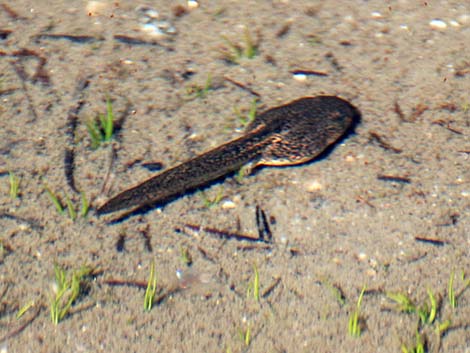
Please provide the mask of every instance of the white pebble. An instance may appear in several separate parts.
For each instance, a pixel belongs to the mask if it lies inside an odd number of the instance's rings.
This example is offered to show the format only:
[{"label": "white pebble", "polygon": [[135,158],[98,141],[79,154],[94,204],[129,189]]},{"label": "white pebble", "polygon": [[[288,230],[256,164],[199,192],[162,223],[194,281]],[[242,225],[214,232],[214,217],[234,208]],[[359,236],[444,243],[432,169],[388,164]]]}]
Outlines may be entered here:
[{"label": "white pebble", "polygon": [[294,74],[293,77],[293,79],[297,81],[302,82],[306,81],[307,77],[305,74]]},{"label": "white pebble", "polygon": [[151,23],[145,23],[147,24],[143,24],[140,26],[142,31],[152,36],[160,36],[164,35],[164,31],[163,33],[155,24]]},{"label": "white pebble", "polygon": [[199,7],[199,5],[198,1],[192,0],[188,0],[187,3],[188,8],[193,9]]},{"label": "white pebble", "polygon": [[360,252],[357,257],[359,257],[357,258],[361,261],[363,261],[367,259],[367,257],[366,253],[362,252]]},{"label": "white pebble", "polygon": [[371,13],[371,17],[375,19],[378,19],[382,18],[382,14],[380,12],[376,11],[375,11]]},{"label": "white pebble", "polygon": [[323,188],[322,184],[318,181],[316,180],[314,180],[310,182],[306,185],[306,190],[309,192],[315,192],[321,190]]},{"label": "white pebble", "polygon": [[225,202],[224,200],[221,206],[224,209],[232,209],[236,207],[236,205],[233,201],[229,200],[225,200]]},{"label": "white pebble", "polygon": [[441,30],[443,30],[447,28],[447,24],[443,20],[437,19],[435,19],[431,21],[430,20],[429,24],[432,29]]}]

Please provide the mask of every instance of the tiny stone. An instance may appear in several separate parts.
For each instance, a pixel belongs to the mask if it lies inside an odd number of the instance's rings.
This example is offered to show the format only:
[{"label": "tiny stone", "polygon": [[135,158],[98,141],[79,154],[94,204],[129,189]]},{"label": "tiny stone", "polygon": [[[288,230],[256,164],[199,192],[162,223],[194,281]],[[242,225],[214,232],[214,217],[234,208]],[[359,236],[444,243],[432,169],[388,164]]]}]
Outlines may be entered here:
[{"label": "tiny stone", "polygon": [[358,254],[358,259],[361,261],[363,261],[367,259],[367,255],[363,252],[362,252]]},{"label": "tiny stone", "polygon": [[376,11],[375,11],[371,13],[371,17],[377,19],[378,19],[382,18],[382,14],[380,12]]},{"label": "tiny stone", "polygon": [[323,187],[319,181],[315,180],[307,184],[306,189],[309,192],[315,192],[321,190]]},{"label": "tiny stone", "polygon": [[301,82],[302,82],[306,81],[307,77],[305,74],[294,74],[293,76],[294,80]]},{"label": "tiny stone", "polygon": [[188,8],[192,9],[200,7],[199,6],[199,5],[198,1],[192,0],[188,0],[187,3]]},{"label": "tiny stone", "polygon": [[443,21],[438,19],[435,19],[431,21],[430,20],[429,24],[432,29],[441,30],[448,28],[446,22]]},{"label": "tiny stone", "polygon": [[236,207],[236,205],[233,201],[229,200],[225,200],[225,202],[224,200],[221,206],[224,209],[232,209]]}]

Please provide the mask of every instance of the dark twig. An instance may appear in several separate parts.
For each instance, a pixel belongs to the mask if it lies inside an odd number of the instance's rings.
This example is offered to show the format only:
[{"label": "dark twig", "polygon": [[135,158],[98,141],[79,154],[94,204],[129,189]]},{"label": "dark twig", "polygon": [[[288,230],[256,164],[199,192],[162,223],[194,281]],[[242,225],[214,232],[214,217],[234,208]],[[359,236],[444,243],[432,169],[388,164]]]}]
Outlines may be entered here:
[{"label": "dark twig", "polygon": [[229,82],[238,87],[244,90],[257,97],[261,97],[261,95],[257,92],[245,85],[244,84],[234,80],[235,79],[229,78],[231,77],[224,76],[224,79]]},{"label": "dark twig", "polygon": [[258,204],[256,207],[256,223],[258,231],[259,239],[271,244],[273,236],[265,213],[263,209],[262,210]]},{"label": "dark twig", "polygon": [[12,62],[11,64],[13,67],[15,71],[21,82],[21,86],[26,98],[28,104],[28,108],[32,115],[34,117],[27,122],[33,122],[37,120],[38,116],[34,106],[32,103],[32,100],[27,88],[25,80],[25,75],[24,70],[20,65],[18,62]]},{"label": "dark twig", "polygon": [[377,133],[370,130],[369,135],[370,136],[369,140],[372,141],[376,142],[380,147],[386,150],[388,150],[398,154],[402,152],[402,150],[393,146],[384,140],[384,138]]},{"label": "dark twig", "polygon": [[443,127],[452,132],[459,135],[463,135],[463,132],[454,128],[451,127],[449,122],[442,120],[436,120],[432,122],[432,123]]},{"label": "dark twig", "polygon": [[266,243],[267,241],[264,239],[256,238],[250,235],[241,234],[237,233],[230,232],[213,228],[203,227],[199,225],[189,224],[184,224],[185,227],[194,231],[203,231],[213,235],[215,235],[223,239],[234,239],[240,241],[262,242]]},{"label": "dark twig", "polygon": [[415,236],[415,240],[421,242],[426,243],[437,246],[442,246],[446,244],[446,242],[442,240],[434,238],[429,238],[421,236]]},{"label": "dark twig", "polygon": [[398,116],[401,121],[406,122],[407,122],[407,120],[404,113],[403,112],[400,105],[399,105],[398,101],[395,101],[394,104],[394,111]]},{"label": "dark twig", "polygon": [[294,70],[291,70],[290,73],[294,75],[298,75],[315,76],[319,76],[324,77],[329,75],[328,73],[314,70],[305,70],[298,69]]},{"label": "dark twig", "polygon": [[13,20],[24,20],[28,18],[19,15],[19,14],[6,4],[4,3],[0,4],[0,5],[6,14]]},{"label": "dark twig", "polygon": [[67,40],[73,43],[82,44],[88,43],[92,43],[105,40],[103,39],[105,38],[86,35],[79,35],[59,34],[39,34],[35,36],[34,37],[35,42],[38,42],[43,39],[62,40]]},{"label": "dark twig", "polygon": [[78,84],[76,91],[76,95],[78,92],[78,100],[75,106],[70,109],[67,118],[66,126],[67,144],[65,149],[64,158],[64,171],[67,183],[74,192],[79,192],[76,187],[74,176],[75,147],[76,130],[78,123],[78,115],[85,103],[84,96],[85,90],[89,87],[90,81],[87,79],[81,79]]},{"label": "dark twig", "polygon": [[405,176],[395,176],[391,175],[379,174],[378,176],[377,174],[377,179],[383,181],[395,182],[400,183],[405,183],[407,184],[411,183],[411,179]]},{"label": "dark twig", "polygon": [[125,35],[115,35],[114,34],[113,39],[118,42],[129,45],[133,45],[154,46],[158,46],[169,50],[171,49],[167,47],[156,41],[148,41],[138,38]]}]

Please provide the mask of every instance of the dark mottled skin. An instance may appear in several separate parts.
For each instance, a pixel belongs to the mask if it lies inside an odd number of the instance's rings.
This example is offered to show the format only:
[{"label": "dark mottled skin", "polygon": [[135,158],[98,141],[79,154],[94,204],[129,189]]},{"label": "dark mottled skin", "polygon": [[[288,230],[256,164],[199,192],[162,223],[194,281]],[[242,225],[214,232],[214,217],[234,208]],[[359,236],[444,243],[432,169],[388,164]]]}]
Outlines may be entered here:
[{"label": "dark mottled skin", "polygon": [[304,163],[316,157],[348,131],[359,120],[359,112],[348,102],[335,96],[319,96],[298,99],[285,105],[270,109],[257,116],[248,127],[245,135],[172,168],[165,171],[113,197],[97,210],[98,214],[108,213],[131,207],[162,203],[166,200],[207,184],[225,175],[238,170],[243,166],[249,164],[252,169],[260,165],[283,166]]}]

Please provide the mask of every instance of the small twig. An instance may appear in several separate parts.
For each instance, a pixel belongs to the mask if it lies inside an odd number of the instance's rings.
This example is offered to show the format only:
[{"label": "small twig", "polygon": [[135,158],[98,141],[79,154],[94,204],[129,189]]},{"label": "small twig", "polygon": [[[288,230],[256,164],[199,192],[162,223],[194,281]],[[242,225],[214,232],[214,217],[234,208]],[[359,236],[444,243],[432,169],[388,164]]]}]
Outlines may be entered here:
[{"label": "small twig", "polygon": [[78,192],[75,183],[74,174],[75,148],[75,134],[78,123],[78,115],[85,103],[84,98],[84,92],[89,86],[90,81],[87,79],[80,80],[76,90],[78,93],[78,99],[77,103],[74,107],[70,109],[67,117],[66,128],[67,141],[67,145],[65,149],[64,158],[64,171],[67,183],[73,191]]},{"label": "small twig", "polygon": [[19,14],[6,4],[4,3],[0,4],[0,5],[6,14],[13,20],[24,20],[28,18],[19,15]]},{"label": "small twig", "polygon": [[299,69],[297,70],[291,70],[290,73],[294,75],[299,75],[314,76],[318,76],[322,77],[329,76],[329,74],[328,73],[314,70],[305,70]]},{"label": "small twig", "polygon": [[256,238],[250,235],[241,234],[237,233],[229,232],[224,230],[220,230],[213,228],[203,227],[199,225],[189,224],[184,224],[184,226],[194,231],[203,231],[217,236],[224,239],[233,239],[241,241],[245,241],[243,240],[254,242],[266,242],[266,240],[264,239]]},{"label": "small twig", "polygon": [[443,127],[454,133],[461,135],[463,135],[463,132],[454,128],[450,127],[450,122],[449,122],[442,120],[436,120],[431,123],[437,125],[438,125]]},{"label": "small twig", "polygon": [[391,175],[379,174],[378,176],[377,174],[377,179],[383,181],[387,181],[401,183],[405,183],[407,184],[411,183],[411,179],[405,176],[397,176]]},{"label": "small twig", "polygon": [[371,131],[369,131],[370,139],[368,140],[373,141],[374,141],[382,148],[386,150],[389,150],[393,152],[398,154],[402,152],[402,150],[393,146],[384,140],[382,136],[381,137],[378,133]]},{"label": "small twig", "polygon": [[262,210],[258,204],[256,207],[256,223],[258,231],[259,239],[260,239],[268,243],[271,243],[273,237],[272,232],[269,226],[266,215],[263,209]]},{"label": "small twig", "polygon": [[399,104],[397,100],[394,103],[394,111],[398,116],[401,121],[406,122],[407,122],[407,120],[404,113],[403,112],[400,105]]},{"label": "small twig", "polygon": [[81,35],[59,34],[39,34],[33,37],[36,42],[38,42],[42,39],[63,40],[67,40],[74,43],[81,44],[91,43],[101,41],[105,40],[103,39],[105,38],[86,35]]},{"label": "small twig", "polygon": [[426,243],[437,246],[442,246],[446,244],[448,242],[438,239],[434,238],[430,238],[421,236],[415,236],[415,240],[421,242]]},{"label": "small twig", "polygon": [[224,75],[224,79],[229,82],[238,87],[244,90],[257,97],[261,97],[261,95],[257,92],[243,84],[229,77],[225,76]]},{"label": "small twig", "polygon": [[25,95],[28,104],[28,108],[32,115],[34,117],[27,122],[33,122],[37,120],[38,116],[34,106],[32,103],[32,99],[28,91],[25,80],[25,74],[23,69],[19,64],[18,62],[12,62],[11,64],[13,67],[15,71],[21,82],[22,89]]}]

